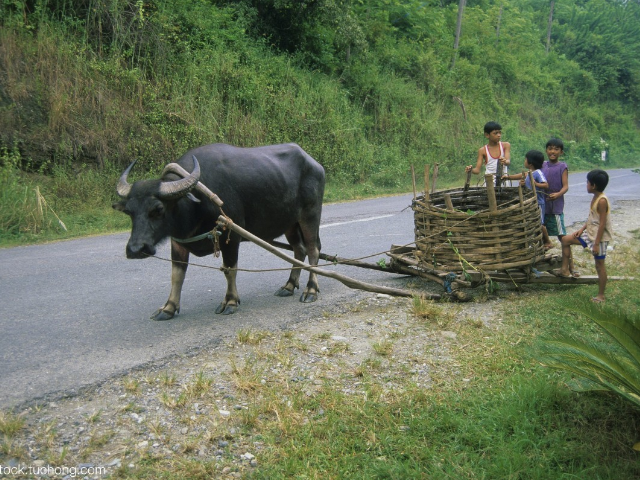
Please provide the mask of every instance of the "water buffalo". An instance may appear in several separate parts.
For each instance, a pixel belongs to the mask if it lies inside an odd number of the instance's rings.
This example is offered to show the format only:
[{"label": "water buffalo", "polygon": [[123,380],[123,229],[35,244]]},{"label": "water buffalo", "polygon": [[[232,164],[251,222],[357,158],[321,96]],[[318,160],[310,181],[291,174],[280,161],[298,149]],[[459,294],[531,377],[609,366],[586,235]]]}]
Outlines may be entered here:
[{"label": "water buffalo", "polygon": [[[157,244],[170,237],[172,265],[171,290],[167,302],[150,317],[154,320],[169,320],[179,311],[182,286],[186,273],[190,252],[199,257],[214,253],[214,241],[205,233],[214,231],[221,208],[197,187],[204,185],[224,202],[222,209],[234,222],[264,240],[271,241],[284,234],[292,248],[296,259],[303,261],[307,255],[311,265],[317,265],[321,247],[319,232],[325,177],[324,168],[296,144],[288,144],[243,148],[222,144],[212,144],[189,150],[176,163],[189,174],[182,177],[167,165],[161,179],[136,181],[132,185],[126,180],[135,162],[122,173],[116,189],[122,199],[112,207],[129,215],[132,221],[132,231],[126,247],[126,257],[132,259],[144,258],[155,254]],[[235,313],[240,302],[236,286],[236,271],[241,237],[234,233],[223,232],[217,244],[222,256],[227,288],[225,298],[214,312],[225,314]],[[279,296],[291,296],[299,285],[300,269],[292,269],[288,281],[275,294]],[[300,298],[303,303],[317,300],[318,287],[316,274],[311,271],[307,285]],[[205,237],[195,241],[201,234]]]}]

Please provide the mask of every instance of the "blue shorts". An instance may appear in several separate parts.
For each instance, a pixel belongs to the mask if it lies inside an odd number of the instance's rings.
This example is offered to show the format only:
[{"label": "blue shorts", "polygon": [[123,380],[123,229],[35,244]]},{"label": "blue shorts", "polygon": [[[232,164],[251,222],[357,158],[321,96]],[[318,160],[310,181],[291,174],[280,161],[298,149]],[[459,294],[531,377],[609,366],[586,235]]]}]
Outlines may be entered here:
[{"label": "blue shorts", "polygon": [[547,229],[549,236],[562,236],[566,235],[566,230],[564,224],[564,213],[560,214],[545,214],[545,225]]},{"label": "blue shorts", "polygon": [[[594,259],[598,260],[599,259],[606,259],[606,253],[608,245],[608,241],[604,241],[599,243],[598,254],[594,255]],[[588,237],[586,232],[583,233],[578,239],[584,248],[588,248],[592,253],[593,244]]]}]

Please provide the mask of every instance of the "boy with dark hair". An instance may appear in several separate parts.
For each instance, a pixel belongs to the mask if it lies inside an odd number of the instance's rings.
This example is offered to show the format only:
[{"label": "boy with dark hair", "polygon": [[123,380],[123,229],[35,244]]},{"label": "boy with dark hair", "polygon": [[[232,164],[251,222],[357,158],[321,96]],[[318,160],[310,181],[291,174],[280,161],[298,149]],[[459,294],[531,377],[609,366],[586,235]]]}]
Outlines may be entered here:
[{"label": "boy with dark hair", "polygon": [[[551,242],[545,226],[545,194],[544,190],[548,189],[548,183],[546,178],[541,169],[544,162],[544,157],[543,153],[537,150],[530,150],[525,155],[524,165],[531,173],[536,189],[537,202],[540,208],[543,240],[545,250],[552,248]],[[520,184],[525,186],[529,189],[533,188],[528,174],[521,173],[513,175],[503,175],[502,179],[515,180],[520,180]]]},{"label": "boy with dark hair", "polygon": [[[546,178],[548,183],[548,194],[545,205],[545,226],[549,236],[557,236],[560,241],[562,241],[562,237],[566,235],[566,230],[564,224],[564,194],[569,190],[568,177],[568,168],[566,163],[559,161],[564,152],[564,146],[562,141],[557,138],[550,138],[546,145],[546,153],[548,160],[543,164],[542,171]],[[570,262],[570,270],[572,275],[576,277],[580,275],[574,271],[572,259]]]},{"label": "boy with dark hair", "polygon": [[609,181],[608,175],[604,170],[596,169],[587,173],[587,192],[593,195],[588,218],[584,226],[571,235],[567,235],[562,238],[562,268],[552,273],[562,277],[570,277],[569,262],[571,255],[571,246],[580,244],[585,248],[589,248],[594,257],[599,286],[598,295],[590,300],[596,303],[601,303],[605,301],[605,291],[607,280],[605,261],[608,243],[612,238],[612,230],[610,214],[610,204],[608,199],[603,193]]},{"label": "boy with dark hair", "polygon": [[502,128],[500,124],[496,122],[487,122],[484,127],[484,136],[488,139],[488,143],[479,149],[476,166],[469,165],[465,167],[465,173],[470,171],[474,174],[479,174],[484,163],[485,167],[485,174],[490,174],[494,175],[494,184],[497,183],[498,164],[502,165],[503,170],[502,174],[507,174],[507,167],[510,163],[510,144],[507,142],[501,142]]}]

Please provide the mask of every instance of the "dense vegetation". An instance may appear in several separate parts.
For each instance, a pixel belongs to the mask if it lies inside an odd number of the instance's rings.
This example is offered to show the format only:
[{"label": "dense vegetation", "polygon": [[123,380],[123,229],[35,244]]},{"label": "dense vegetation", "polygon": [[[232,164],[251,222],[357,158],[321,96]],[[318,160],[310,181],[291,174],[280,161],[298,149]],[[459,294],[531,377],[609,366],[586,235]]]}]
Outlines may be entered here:
[{"label": "dense vegetation", "polygon": [[[499,120],[518,160],[530,148],[542,148],[548,136],[558,136],[565,141],[567,160],[575,171],[600,163],[600,151],[607,148],[611,166],[634,164],[640,143],[638,107],[640,103],[640,3],[636,0],[469,0],[463,10],[459,48],[453,50],[460,1],[446,0],[152,0],[60,0],[1,1],[0,62],[0,166],[3,193],[0,197],[0,243],[31,240],[59,222],[39,213],[38,206],[58,213],[70,230],[89,232],[125,227],[126,221],[107,214],[118,172],[135,157],[139,159],[138,175],[149,175],[192,146],[220,141],[245,146],[296,141],[326,167],[330,186],[349,185],[352,196],[407,189],[410,164],[439,163],[441,175],[456,182],[484,139],[481,126],[488,120]],[[549,49],[546,34],[553,4]],[[328,200],[335,199],[337,189],[329,189]],[[32,194],[37,184],[42,196]]]}]

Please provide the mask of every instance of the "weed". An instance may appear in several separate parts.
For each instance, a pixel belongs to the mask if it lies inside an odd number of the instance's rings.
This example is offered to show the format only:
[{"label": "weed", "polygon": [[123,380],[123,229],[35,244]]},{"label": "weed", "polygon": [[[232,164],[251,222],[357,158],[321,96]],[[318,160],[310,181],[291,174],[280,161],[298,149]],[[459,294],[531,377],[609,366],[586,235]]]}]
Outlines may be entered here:
[{"label": "weed", "polygon": [[159,381],[161,386],[166,387],[171,387],[175,385],[177,383],[175,375],[171,374],[168,372],[162,372],[159,377]]},{"label": "weed", "polygon": [[446,310],[441,306],[436,303],[421,296],[414,296],[412,300],[412,307],[411,312],[413,316],[422,321],[427,321],[432,324],[434,324],[441,328],[448,326],[453,321],[455,313],[450,307]]},{"label": "weed", "polygon": [[192,398],[201,396],[208,391],[212,383],[212,379],[206,377],[204,371],[199,371],[196,375],[194,380],[185,386],[184,388],[188,396]]},{"label": "weed", "polygon": [[102,413],[102,411],[103,410],[99,409],[87,417],[87,422],[91,424],[96,423],[100,420]]},{"label": "weed", "polygon": [[11,413],[0,412],[0,434],[2,434],[9,438],[13,437],[14,435],[24,427],[24,418],[20,415],[15,415]]},{"label": "weed", "polygon": [[28,457],[27,451],[23,445],[18,441],[4,434],[0,439],[0,453],[8,458],[12,458],[21,459]]},{"label": "weed", "polygon": [[389,340],[385,340],[373,343],[372,346],[373,350],[379,355],[384,356],[390,356],[393,351],[393,342]]},{"label": "weed", "polygon": [[263,341],[268,335],[268,333],[263,331],[256,331],[252,329],[240,329],[237,334],[237,339],[239,343],[243,344],[252,345],[256,345]]},{"label": "weed", "polygon": [[348,343],[344,342],[334,342],[324,351],[328,355],[335,355],[343,353],[346,353],[350,351],[350,346]]},{"label": "weed", "polygon": [[126,378],[123,383],[124,388],[127,392],[132,394],[137,395],[140,393],[140,383],[138,379],[132,378]]},{"label": "weed", "polygon": [[162,404],[166,407],[170,409],[174,409],[183,407],[186,404],[188,395],[184,391],[177,396],[173,396],[163,391],[160,395],[160,400]]}]

